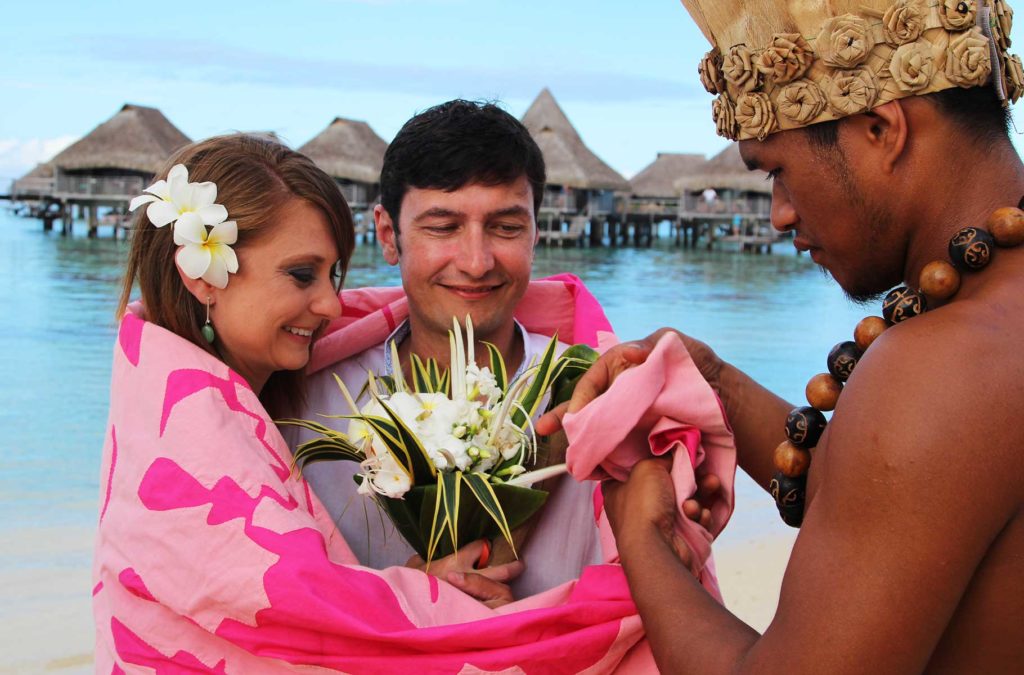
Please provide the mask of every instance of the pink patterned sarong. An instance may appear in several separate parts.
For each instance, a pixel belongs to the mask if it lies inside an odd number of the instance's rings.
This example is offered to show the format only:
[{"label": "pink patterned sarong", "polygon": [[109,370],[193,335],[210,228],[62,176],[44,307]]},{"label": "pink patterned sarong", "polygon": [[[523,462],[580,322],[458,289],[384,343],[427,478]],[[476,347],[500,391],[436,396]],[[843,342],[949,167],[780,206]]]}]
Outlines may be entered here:
[{"label": "pink patterned sarong", "polygon": [[[492,611],[438,578],[408,568],[362,568],[304,481],[290,476],[288,448],[248,384],[215,357],[173,334],[129,312],[122,321],[114,354],[110,415],[102,465],[101,504],[94,573],[97,672],[220,673],[332,672],[371,673],[557,673],[656,672],[621,568],[612,564],[587,567],[579,579]],[[608,332],[604,315],[575,318],[567,339]],[[587,293],[571,279],[544,282],[551,296]],[[573,445],[586,446],[581,436]]]}]

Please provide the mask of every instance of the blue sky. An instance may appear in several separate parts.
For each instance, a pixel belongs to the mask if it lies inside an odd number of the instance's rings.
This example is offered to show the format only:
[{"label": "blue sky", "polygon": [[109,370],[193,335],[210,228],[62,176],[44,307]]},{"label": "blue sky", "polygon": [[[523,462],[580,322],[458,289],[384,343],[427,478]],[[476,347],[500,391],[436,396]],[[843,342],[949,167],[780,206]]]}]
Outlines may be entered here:
[{"label": "blue sky", "polygon": [[591,148],[628,178],[664,151],[715,152],[725,146],[710,123],[710,99],[696,80],[696,63],[708,47],[677,0],[646,0],[637,3],[566,0],[296,0],[272,3],[193,1],[136,4],[95,1],[7,3],[0,35],[0,56],[5,67],[0,74],[0,182],[14,178],[98,125],[128,102],[158,107],[185,133],[194,139],[232,130],[273,130],[296,148],[317,134],[337,115],[366,120],[387,141],[413,113],[453,97],[499,99],[511,113],[520,117],[543,86],[549,87]]},{"label": "blue sky", "polygon": [[366,120],[386,140],[390,140],[406,119],[419,110],[454,97],[498,99],[518,117],[543,87],[549,87],[591,148],[624,176],[632,176],[663,151],[717,153],[726,143],[715,135],[710,118],[710,98],[696,80],[696,65],[708,46],[677,0],[590,0],[295,0],[266,3],[180,0],[155,4],[76,0],[75,2],[7,2],[0,31],[0,93],[0,185],[46,159],[114,114],[124,102],[155,106],[193,140],[230,130],[272,130],[297,148],[322,130],[336,115]]}]

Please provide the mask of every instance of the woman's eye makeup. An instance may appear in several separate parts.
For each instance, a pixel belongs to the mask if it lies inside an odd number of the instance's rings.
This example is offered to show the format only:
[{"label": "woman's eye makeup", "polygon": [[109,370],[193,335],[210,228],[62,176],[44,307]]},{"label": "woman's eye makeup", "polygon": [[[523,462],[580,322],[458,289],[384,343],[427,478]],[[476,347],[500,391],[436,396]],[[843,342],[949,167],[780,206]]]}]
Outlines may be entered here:
[{"label": "woman's eye makeup", "polygon": [[343,283],[345,269],[340,259],[331,266],[330,273],[330,277],[333,285],[336,291],[340,291]]},{"label": "woman's eye makeup", "polygon": [[309,267],[297,267],[288,269],[287,272],[291,277],[301,284],[306,285],[312,283],[315,279],[315,274],[313,268]]}]

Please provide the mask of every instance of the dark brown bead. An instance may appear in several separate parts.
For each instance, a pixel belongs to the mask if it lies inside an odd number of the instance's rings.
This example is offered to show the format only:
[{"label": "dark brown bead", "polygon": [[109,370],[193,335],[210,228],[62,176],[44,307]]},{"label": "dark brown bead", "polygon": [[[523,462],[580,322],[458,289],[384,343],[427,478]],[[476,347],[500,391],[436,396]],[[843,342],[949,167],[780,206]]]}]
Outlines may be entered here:
[{"label": "dark brown bead", "polygon": [[960,271],[972,271],[981,269],[987,266],[993,257],[995,248],[995,242],[991,234],[981,228],[973,227],[962,228],[949,242],[949,254],[954,266]]},{"label": "dark brown bead", "polygon": [[785,523],[793,527],[799,527],[802,523],[806,497],[806,477],[791,478],[778,471],[772,478],[769,486],[769,490],[775,500],[780,514]]},{"label": "dark brown bead", "polygon": [[832,376],[841,382],[845,382],[849,378],[863,353],[854,341],[845,341],[834,346],[828,355],[827,362],[828,369]]},{"label": "dark brown bead", "polygon": [[1024,243],[1024,211],[1014,207],[1005,207],[996,210],[989,218],[987,226],[997,245],[1004,247],[1013,247]]},{"label": "dark brown bead", "polygon": [[924,295],[918,291],[905,287],[899,287],[889,292],[883,301],[883,315],[888,324],[895,324],[922,314],[927,310],[927,302]]},{"label": "dark brown bead", "polygon": [[774,452],[773,459],[776,469],[788,477],[795,478],[806,474],[811,461],[811,454],[806,450],[798,447],[788,440],[778,445]]},{"label": "dark brown bead", "polygon": [[862,351],[866,351],[870,345],[875,341],[888,326],[887,322],[882,317],[874,316],[864,317],[857,325],[854,334],[854,340],[857,345]]},{"label": "dark brown bead", "polygon": [[811,378],[806,386],[805,393],[808,403],[814,408],[821,411],[829,411],[834,410],[843,387],[842,383],[828,373],[821,373]]},{"label": "dark brown bead", "polygon": [[785,427],[785,432],[787,439],[799,448],[809,449],[816,446],[827,424],[827,420],[820,411],[808,406],[794,408],[787,417]]},{"label": "dark brown bead", "polygon": [[951,297],[960,289],[960,273],[949,263],[943,260],[936,260],[925,266],[921,273],[919,281],[921,291],[929,297],[939,300],[945,300]]}]

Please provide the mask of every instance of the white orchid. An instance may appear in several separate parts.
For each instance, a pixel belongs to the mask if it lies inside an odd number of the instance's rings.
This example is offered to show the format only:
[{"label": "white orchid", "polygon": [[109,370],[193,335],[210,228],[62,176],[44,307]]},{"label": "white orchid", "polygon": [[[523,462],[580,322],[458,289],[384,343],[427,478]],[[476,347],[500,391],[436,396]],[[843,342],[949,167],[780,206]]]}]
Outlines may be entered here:
[{"label": "white orchid", "polygon": [[216,225],[226,220],[228,216],[226,208],[222,205],[216,203],[217,187],[213,182],[189,183],[187,168],[181,164],[177,164],[169,171],[167,180],[160,180],[145,189],[146,194],[134,198],[130,203],[129,210],[133,211],[144,204],[148,204],[147,215],[150,221],[158,228],[173,222],[194,221],[211,226]]},{"label": "white orchid", "polygon": [[390,453],[386,452],[368,458],[361,463],[364,479],[356,492],[368,495],[374,493],[391,498],[402,498],[411,487],[412,478],[398,463]]},{"label": "white orchid", "polygon": [[174,229],[174,243],[181,246],[175,257],[183,273],[193,279],[201,278],[217,288],[222,289],[226,287],[229,273],[235,273],[238,269],[237,257],[230,245],[237,241],[237,225],[233,220],[216,224],[210,231],[199,219],[182,219],[178,221]]},{"label": "white orchid", "polygon": [[466,368],[466,386],[470,390],[469,397],[473,399],[481,397],[488,403],[495,401],[501,396],[503,392],[497,385],[496,378],[488,366],[480,367],[474,362],[470,362]]}]

